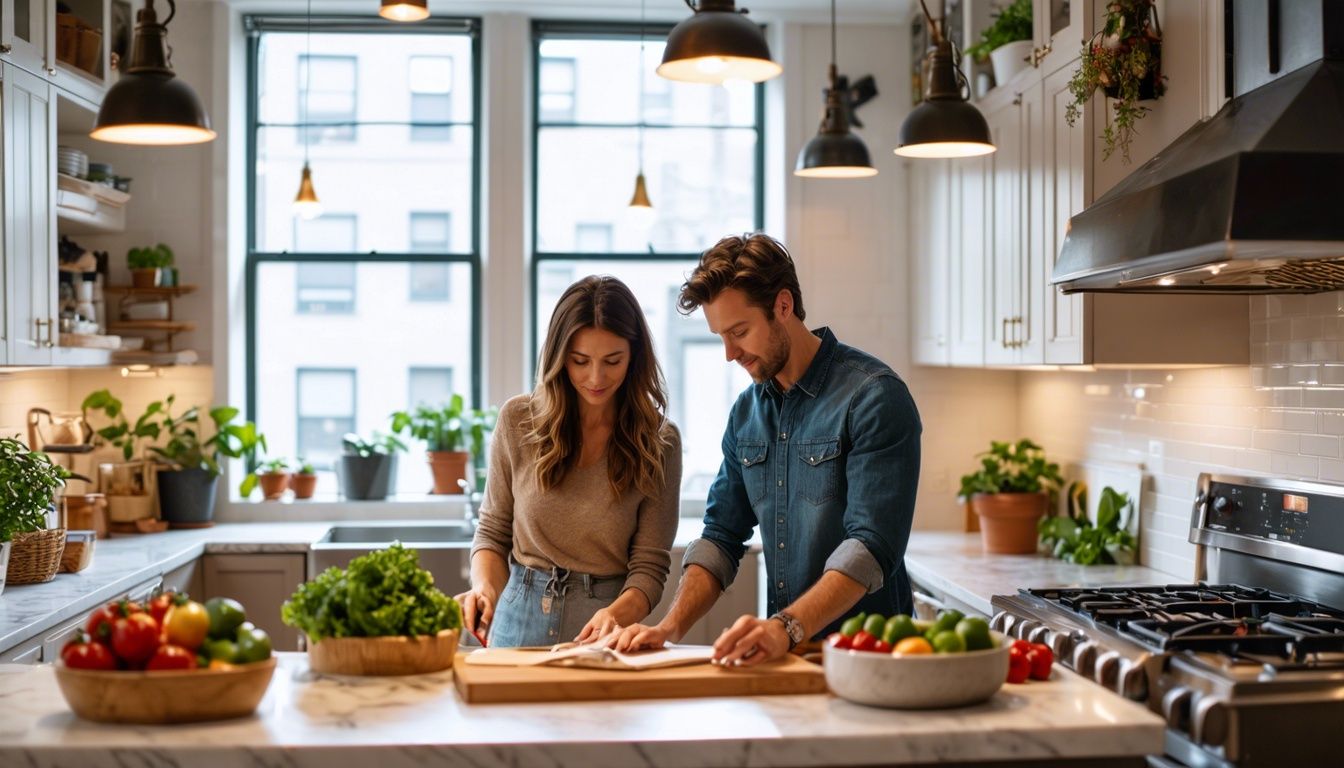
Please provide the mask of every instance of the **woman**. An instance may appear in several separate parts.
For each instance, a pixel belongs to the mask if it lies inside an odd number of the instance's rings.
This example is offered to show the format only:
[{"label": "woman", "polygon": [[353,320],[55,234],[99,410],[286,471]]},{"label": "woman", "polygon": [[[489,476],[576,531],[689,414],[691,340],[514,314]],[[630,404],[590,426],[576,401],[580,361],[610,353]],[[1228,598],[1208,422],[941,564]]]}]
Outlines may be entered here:
[{"label": "woman", "polygon": [[491,646],[533,646],[594,640],[645,618],[659,601],[670,566],[670,552],[678,522],[681,451],[679,433],[666,417],[667,394],[641,307],[627,286],[613,277],[588,276],[569,286],[556,305],[542,350],[539,381],[533,393],[514,397],[502,407],[493,439],[485,493],[471,555],[471,590],[458,596],[467,630],[486,629]]}]

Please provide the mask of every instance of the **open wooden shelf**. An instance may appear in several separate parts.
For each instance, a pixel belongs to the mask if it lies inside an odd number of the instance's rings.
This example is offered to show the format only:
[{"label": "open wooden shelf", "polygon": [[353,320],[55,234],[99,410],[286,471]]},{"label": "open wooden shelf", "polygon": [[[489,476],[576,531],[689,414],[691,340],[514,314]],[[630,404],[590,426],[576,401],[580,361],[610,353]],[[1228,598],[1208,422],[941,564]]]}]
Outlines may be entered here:
[{"label": "open wooden shelf", "polygon": [[159,286],[145,288],[123,285],[108,285],[103,287],[104,293],[122,294],[154,298],[174,298],[196,292],[197,285]]},{"label": "open wooden shelf", "polygon": [[161,320],[120,320],[107,322],[108,332],[118,333],[136,331],[158,331],[170,333],[177,333],[195,331],[196,323]]}]

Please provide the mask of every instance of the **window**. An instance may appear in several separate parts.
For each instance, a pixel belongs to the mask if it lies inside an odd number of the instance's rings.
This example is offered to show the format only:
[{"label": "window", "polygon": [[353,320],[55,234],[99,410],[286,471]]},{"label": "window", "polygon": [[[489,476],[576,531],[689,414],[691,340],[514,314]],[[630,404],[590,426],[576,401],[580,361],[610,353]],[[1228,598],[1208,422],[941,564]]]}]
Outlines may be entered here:
[{"label": "window", "polygon": [[451,127],[452,109],[453,59],[448,57],[415,56],[410,59],[409,72],[411,119],[411,140],[417,142],[450,141],[453,134]]},{"label": "window", "polygon": [[575,60],[570,58],[545,57],[541,59],[539,70],[539,88],[538,113],[545,122],[569,122],[575,119],[575,97],[576,87]]},{"label": "window", "polygon": [[449,367],[437,368],[411,367],[408,372],[408,395],[407,404],[411,407],[426,405],[433,407],[439,407],[447,404],[454,393],[453,384],[453,369]]},{"label": "window", "polygon": [[296,370],[297,384],[296,406],[297,422],[296,428],[297,440],[296,455],[324,469],[331,467],[342,451],[341,436],[355,429],[355,369],[312,369],[300,368]]},{"label": "window", "polygon": [[[725,235],[758,230],[762,224],[761,88],[749,85],[718,88],[671,82],[649,75],[660,61],[667,28],[649,24],[641,68],[638,30],[616,32],[558,23],[535,23],[539,76],[536,94],[533,316],[537,348],[541,345],[555,302],[572,281],[589,274],[611,274],[625,281],[643,306],[659,359],[669,380],[670,416],[681,429],[684,449],[683,495],[702,498],[720,465],[722,432],[731,403],[751,381],[745,372],[724,362],[721,341],[709,333],[702,316],[683,317],[676,310],[676,295],[699,253]],[[652,222],[642,221],[627,210],[638,168],[641,124],[643,128],[643,165],[655,215]],[[697,370],[694,383],[684,373]]]},{"label": "window", "polygon": [[354,140],[357,102],[357,60],[354,56],[300,55],[298,59],[299,70],[297,79],[299,87],[297,101],[300,123],[304,124],[310,145],[325,142],[348,142]]},{"label": "window", "polygon": [[[435,17],[408,29],[352,17],[314,20],[311,42],[313,69],[311,109],[303,110],[294,78],[307,49],[304,19],[290,16],[247,16],[250,46],[248,77],[248,248],[245,278],[247,415],[266,432],[269,456],[335,456],[341,435],[352,431],[364,437],[389,430],[389,414],[409,407],[410,369],[433,370],[441,386],[444,370],[470,403],[479,402],[479,329],[476,273],[480,264],[476,217],[480,173],[476,145],[478,20]],[[429,126],[452,139],[408,145],[418,119],[405,91],[394,87],[366,88],[354,110],[353,86],[346,91],[347,142],[327,141],[309,152],[315,190],[328,213],[310,221],[296,219],[291,207],[304,159],[303,135],[333,113],[332,99],[317,99],[319,88],[333,79],[317,74],[327,65],[323,57],[343,58],[349,84],[357,72],[371,82],[392,83],[410,75],[412,93],[429,95],[444,118]],[[395,493],[423,495],[430,482],[423,461],[399,461]],[[336,488],[330,478],[319,487]]]}]

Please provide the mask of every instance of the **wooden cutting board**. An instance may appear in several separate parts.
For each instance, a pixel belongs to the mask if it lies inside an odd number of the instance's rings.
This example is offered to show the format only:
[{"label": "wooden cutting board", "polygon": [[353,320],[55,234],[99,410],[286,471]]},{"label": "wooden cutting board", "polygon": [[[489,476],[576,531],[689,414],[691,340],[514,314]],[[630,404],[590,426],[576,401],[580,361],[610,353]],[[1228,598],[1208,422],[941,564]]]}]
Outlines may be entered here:
[{"label": "wooden cutting board", "polygon": [[731,669],[707,664],[630,672],[556,667],[496,667],[465,664],[460,653],[454,663],[454,683],[462,699],[469,703],[538,702],[651,698],[674,698],[822,693],[827,690],[822,668],[791,654],[783,660],[756,667]]}]

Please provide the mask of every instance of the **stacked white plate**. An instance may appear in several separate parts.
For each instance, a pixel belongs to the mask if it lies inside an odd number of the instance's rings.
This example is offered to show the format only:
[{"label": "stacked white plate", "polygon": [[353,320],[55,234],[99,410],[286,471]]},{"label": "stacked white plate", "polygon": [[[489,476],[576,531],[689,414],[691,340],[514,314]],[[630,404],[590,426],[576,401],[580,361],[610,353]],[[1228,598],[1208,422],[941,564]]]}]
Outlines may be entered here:
[{"label": "stacked white plate", "polygon": [[58,146],[57,154],[58,172],[83,179],[88,176],[88,158],[85,152],[72,147]]}]

